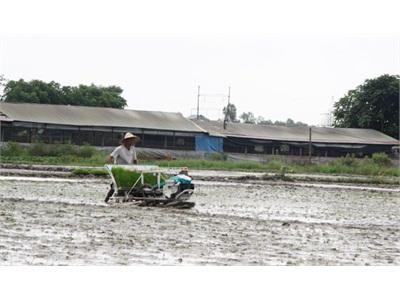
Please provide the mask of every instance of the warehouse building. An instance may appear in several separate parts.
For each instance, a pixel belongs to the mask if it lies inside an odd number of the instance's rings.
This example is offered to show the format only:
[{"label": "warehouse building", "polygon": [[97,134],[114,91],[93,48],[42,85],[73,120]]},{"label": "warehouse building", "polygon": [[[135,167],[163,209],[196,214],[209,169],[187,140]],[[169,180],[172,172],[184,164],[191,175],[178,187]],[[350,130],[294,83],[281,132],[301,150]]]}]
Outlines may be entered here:
[{"label": "warehouse building", "polygon": [[140,137],[141,140],[137,147],[182,150],[196,150],[196,135],[204,133],[202,129],[179,113],[174,113],[107,108],[61,105],[4,103],[0,101],[0,114],[1,130],[0,137],[2,142],[13,141],[24,143],[33,143],[37,142],[50,143],[70,143],[79,145],[88,144],[96,146],[117,146],[124,133],[129,131]]},{"label": "warehouse building", "polygon": [[223,122],[203,120],[190,120],[177,113],[132,110],[97,107],[19,103],[10,103],[0,102],[0,141],[4,142],[13,141],[24,143],[70,143],[78,145],[88,144],[101,147],[118,145],[124,133],[128,131],[138,135],[141,140],[137,147],[160,149],[195,151],[204,153],[214,152],[308,156],[310,145],[312,156],[322,156],[333,157],[345,155],[349,153],[361,157],[377,152],[391,153],[393,148],[399,147],[399,141],[375,130],[367,129],[331,128],[311,127],[311,144],[309,127],[292,127],[235,123],[227,123],[224,129]]},{"label": "warehouse building", "polygon": [[203,138],[210,141],[204,143],[205,145],[210,144],[210,149],[215,148],[222,152],[234,153],[271,154],[304,156],[308,155],[310,147],[312,156],[328,156],[333,157],[345,155],[349,153],[358,157],[362,157],[377,152],[385,152],[389,154],[392,152],[392,148],[399,145],[399,141],[380,132],[370,129],[334,128],[311,127],[311,144],[310,141],[310,131],[309,127],[292,127],[236,123],[227,123],[224,129],[224,122],[199,120],[193,121],[210,135]]}]

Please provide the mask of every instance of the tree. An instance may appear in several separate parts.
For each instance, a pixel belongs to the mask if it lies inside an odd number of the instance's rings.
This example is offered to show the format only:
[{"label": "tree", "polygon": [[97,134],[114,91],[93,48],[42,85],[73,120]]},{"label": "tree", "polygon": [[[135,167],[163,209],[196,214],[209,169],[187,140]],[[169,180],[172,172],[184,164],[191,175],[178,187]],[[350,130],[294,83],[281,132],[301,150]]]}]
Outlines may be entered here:
[{"label": "tree", "polygon": [[290,118],[288,118],[286,122],[286,126],[290,127],[294,127],[295,126],[295,122]]},{"label": "tree", "polygon": [[256,120],[256,123],[262,125],[271,125],[274,123],[270,120],[265,120],[265,118],[261,116],[258,116]]},{"label": "tree", "polygon": [[287,123],[283,121],[278,121],[277,119],[274,123],[275,126],[286,126],[287,124]]},{"label": "tree", "polygon": [[241,114],[240,119],[241,119],[243,123],[255,124],[256,120],[256,119],[253,113],[251,112],[249,112],[245,113],[245,112]]},{"label": "tree", "polygon": [[267,120],[260,121],[256,124],[265,125],[273,125],[273,122],[269,119]]},{"label": "tree", "polygon": [[309,125],[307,123],[303,123],[303,122],[298,121],[295,123],[295,127],[305,127]]},{"label": "tree", "polygon": [[3,74],[0,74],[0,87],[3,86],[5,86],[6,82],[6,80]]},{"label": "tree", "polygon": [[76,87],[72,86],[62,86],[58,83],[52,81],[48,83],[38,80],[34,80],[27,82],[22,79],[15,81],[12,80],[7,82],[4,87],[4,91],[1,100],[5,102],[24,103],[60,104],[67,105],[98,106],[103,107],[124,108],[126,105],[126,101],[121,95],[123,91],[120,87],[115,86],[103,87],[92,84],[90,86],[80,85]]},{"label": "tree", "polygon": [[270,125],[281,126],[294,127],[298,127],[309,126],[305,123],[299,122],[296,122],[290,118],[288,118],[286,122],[284,121],[278,121],[278,120],[274,122],[269,119],[270,120],[264,120],[266,119],[262,116],[259,116],[255,119],[256,123],[256,124],[263,125]]},{"label": "tree", "polygon": [[230,103],[225,107],[223,109],[223,113],[226,119],[226,121],[231,122],[236,122],[237,120],[237,110],[235,105]]},{"label": "tree", "polygon": [[377,130],[395,138],[399,139],[399,75],[390,75],[386,74],[373,79],[367,79],[364,83],[353,90],[351,90],[334,105],[334,127],[361,128],[369,128]]},{"label": "tree", "polygon": [[2,97],[2,92],[5,86],[7,81],[3,74],[0,74],[0,101]]}]

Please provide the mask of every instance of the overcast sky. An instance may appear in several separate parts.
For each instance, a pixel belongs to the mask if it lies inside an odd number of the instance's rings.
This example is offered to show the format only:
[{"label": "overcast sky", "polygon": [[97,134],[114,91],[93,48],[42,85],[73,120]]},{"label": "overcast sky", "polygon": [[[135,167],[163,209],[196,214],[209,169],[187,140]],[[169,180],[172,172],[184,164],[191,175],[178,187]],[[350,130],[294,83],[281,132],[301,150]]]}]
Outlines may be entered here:
[{"label": "overcast sky", "polygon": [[[0,73],[8,79],[16,80],[22,78],[26,80],[37,79],[59,82],[63,85],[93,84],[102,85],[117,85],[123,88],[123,96],[128,102],[128,108],[145,110],[178,111],[187,116],[195,113],[197,98],[197,86],[201,85],[201,94],[226,94],[231,85],[231,102],[235,104],[239,112],[250,111],[271,120],[284,120],[288,118],[320,126],[326,121],[326,114],[331,108],[333,98],[335,102],[350,89],[354,88],[368,78],[373,78],[386,73],[399,74],[400,41],[393,38],[191,38],[153,38],[4,38],[0,40]],[[222,108],[228,100],[222,96],[202,96],[200,103],[200,113],[212,118],[222,117]]]}]

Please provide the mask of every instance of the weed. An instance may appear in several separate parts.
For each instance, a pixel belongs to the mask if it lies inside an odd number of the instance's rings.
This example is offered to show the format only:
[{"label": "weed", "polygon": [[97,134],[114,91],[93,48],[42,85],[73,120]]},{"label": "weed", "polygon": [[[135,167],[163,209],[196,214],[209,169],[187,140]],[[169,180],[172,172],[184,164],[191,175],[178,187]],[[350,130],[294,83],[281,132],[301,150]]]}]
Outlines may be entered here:
[{"label": "weed", "polygon": [[85,144],[79,148],[79,156],[84,157],[82,158],[87,158],[91,157],[96,153],[96,149],[92,146]]},{"label": "weed", "polygon": [[25,153],[25,149],[18,143],[14,142],[10,142],[1,148],[1,156],[6,156],[15,157],[23,155]]},{"label": "weed", "polygon": [[372,156],[372,161],[376,164],[385,166],[389,166],[391,163],[391,161],[387,154],[385,153],[379,152],[381,153],[374,153]]}]

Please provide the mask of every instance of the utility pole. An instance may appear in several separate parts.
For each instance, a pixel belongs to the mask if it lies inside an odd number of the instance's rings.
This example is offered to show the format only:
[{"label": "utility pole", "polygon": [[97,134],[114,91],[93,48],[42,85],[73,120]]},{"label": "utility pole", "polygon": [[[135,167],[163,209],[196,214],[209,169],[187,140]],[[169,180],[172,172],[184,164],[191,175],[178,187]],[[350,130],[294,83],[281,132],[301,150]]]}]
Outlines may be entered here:
[{"label": "utility pole", "polygon": [[200,116],[199,112],[199,108],[200,92],[200,84],[198,87],[197,103],[197,119],[198,121]]},{"label": "utility pole", "polygon": [[226,108],[224,120],[223,124],[223,128],[226,129],[228,120],[228,115],[230,112],[230,85],[228,88],[228,104]]},{"label": "utility pole", "polygon": [[230,85],[228,88],[228,107],[230,103],[230,87],[231,89]]},{"label": "utility pole", "polygon": [[309,163],[311,163],[312,146],[312,128],[310,125],[309,130],[309,152],[308,150],[309,154]]},{"label": "utility pole", "polygon": [[334,108],[334,96],[331,97],[330,109],[328,117],[328,127],[333,127],[333,116],[332,116]]},{"label": "utility pole", "polygon": [[[218,94],[220,93],[208,94],[200,93],[200,85],[198,85],[197,102],[196,115],[196,119],[199,120],[200,120],[201,115],[200,114],[200,97],[203,96],[205,102],[205,97],[223,97],[223,100],[225,100],[227,96],[227,94]],[[230,104],[230,88],[229,86],[228,104]],[[217,117],[219,118],[222,116],[220,115]],[[223,117],[224,119],[226,118],[224,117]],[[203,109],[204,111],[204,108]]]}]

